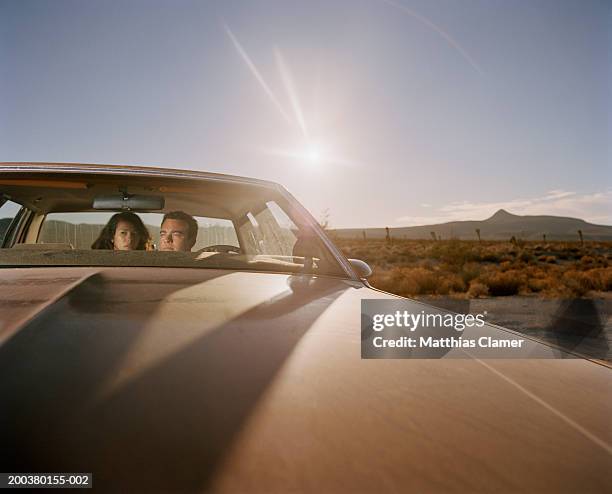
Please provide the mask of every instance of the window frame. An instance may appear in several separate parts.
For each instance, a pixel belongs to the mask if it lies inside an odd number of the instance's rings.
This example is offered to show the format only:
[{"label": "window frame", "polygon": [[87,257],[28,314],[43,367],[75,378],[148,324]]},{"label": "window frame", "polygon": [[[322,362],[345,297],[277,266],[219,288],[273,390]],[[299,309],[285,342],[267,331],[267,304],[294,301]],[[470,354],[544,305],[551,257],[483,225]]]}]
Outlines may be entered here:
[{"label": "window frame", "polygon": [[0,207],[4,206],[8,201],[21,207],[12,219],[8,226],[0,245],[1,248],[10,248],[16,243],[23,241],[23,239],[33,215],[33,212],[22,204],[15,201],[5,195],[0,195]]}]

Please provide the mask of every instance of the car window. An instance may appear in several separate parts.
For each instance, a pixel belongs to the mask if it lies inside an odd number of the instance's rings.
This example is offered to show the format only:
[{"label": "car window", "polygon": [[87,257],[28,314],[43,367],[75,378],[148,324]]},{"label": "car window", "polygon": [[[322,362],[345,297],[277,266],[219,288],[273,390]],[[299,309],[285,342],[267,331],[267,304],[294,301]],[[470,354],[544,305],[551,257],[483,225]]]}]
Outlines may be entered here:
[{"label": "car window", "polygon": [[296,243],[297,238],[294,232],[298,228],[275,202],[271,201],[266,203],[264,208],[256,212],[250,211],[241,225],[240,230],[242,236],[249,249],[258,254],[276,255],[283,256],[292,256],[294,247]]},{"label": "car window", "polygon": [[10,225],[20,211],[22,206],[14,202],[7,200],[2,203],[2,199],[0,197],[0,245],[2,245],[9,230]]},{"label": "car window", "polygon": [[197,250],[215,245],[230,245],[239,247],[239,242],[232,220],[211,218],[195,217],[199,227],[197,240],[193,250]]},{"label": "car window", "polygon": [[[75,212],[71,213],[51,213],[47,215],[40,231],[38,243],[54,243],[69,244],[76,249],[89,249],[98,236],[109,219],[113,216],[114,212]],[[198,224],[198,230],[197,241],[193,248],[194,251],[213,245],[232,245],[238,248],[239,244],[235,229],[231,220],[215,218],[199,217],[194,217]],[[159,235],[160,227],[163,217],[162,213],[138,213],[150,234],[155,245],[159,245]]]},{"label": "car window", "polygon": [[53,214],[47,215],[42,225],[39,235],[38,242],[47,244],[50,243],[58,243],[69,244],[78,249],[88,249],[97,237],[107,221],[112,215],[112,213],[63,213]]}]

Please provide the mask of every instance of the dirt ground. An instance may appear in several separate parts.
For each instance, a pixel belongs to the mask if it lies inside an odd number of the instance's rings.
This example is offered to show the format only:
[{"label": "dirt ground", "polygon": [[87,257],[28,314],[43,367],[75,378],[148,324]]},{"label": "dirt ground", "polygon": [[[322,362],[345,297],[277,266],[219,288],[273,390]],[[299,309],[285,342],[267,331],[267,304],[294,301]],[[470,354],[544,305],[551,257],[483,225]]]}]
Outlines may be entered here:
[{"label": "dirt ground", "polygon": [[515,296],[472,299],[455,299],[447,297],[425,296],[416,298],[434,306],[466,314],[486,313],[485,321],[517,331],[589,357],[612,362],[612,293],[606,292],[587,298],[559,299],[545,299],[534,296]]}]

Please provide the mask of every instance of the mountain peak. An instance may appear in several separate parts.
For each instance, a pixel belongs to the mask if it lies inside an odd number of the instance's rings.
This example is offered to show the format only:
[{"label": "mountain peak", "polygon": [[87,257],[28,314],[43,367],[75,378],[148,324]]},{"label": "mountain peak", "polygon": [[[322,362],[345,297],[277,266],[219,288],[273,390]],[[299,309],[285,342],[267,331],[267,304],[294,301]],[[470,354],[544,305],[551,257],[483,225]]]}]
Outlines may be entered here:
[{"label": "mountain peak", "polygon": [[517,217],[504,209],[500,209],[492,215],[489,219],[490,220],[497,220],[497,221],[501,220],[505,220]]}]

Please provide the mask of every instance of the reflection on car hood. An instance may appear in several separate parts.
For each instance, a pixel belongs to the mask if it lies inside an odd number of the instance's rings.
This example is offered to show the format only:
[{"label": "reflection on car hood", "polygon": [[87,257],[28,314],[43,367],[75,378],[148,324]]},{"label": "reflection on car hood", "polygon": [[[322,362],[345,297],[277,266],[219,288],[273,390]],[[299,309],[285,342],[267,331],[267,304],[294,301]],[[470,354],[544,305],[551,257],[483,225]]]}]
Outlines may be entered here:
[{"label": "reflection on car hood", "polygon": [[[360,301],[364,298],[393,298],[354,282],[333,278],[221,270],[122,268],[32,268],[2,270],[0,376],[2,445],[7,471],[56,471],[93,472],[95,487],[126,490],[309,491],[446,491],[453,490],[604,491],[610,489],[612,385],[610,369],[584,360],[361,360],[360,355]],[[428,307],[410,301],[418,312]]]}]

